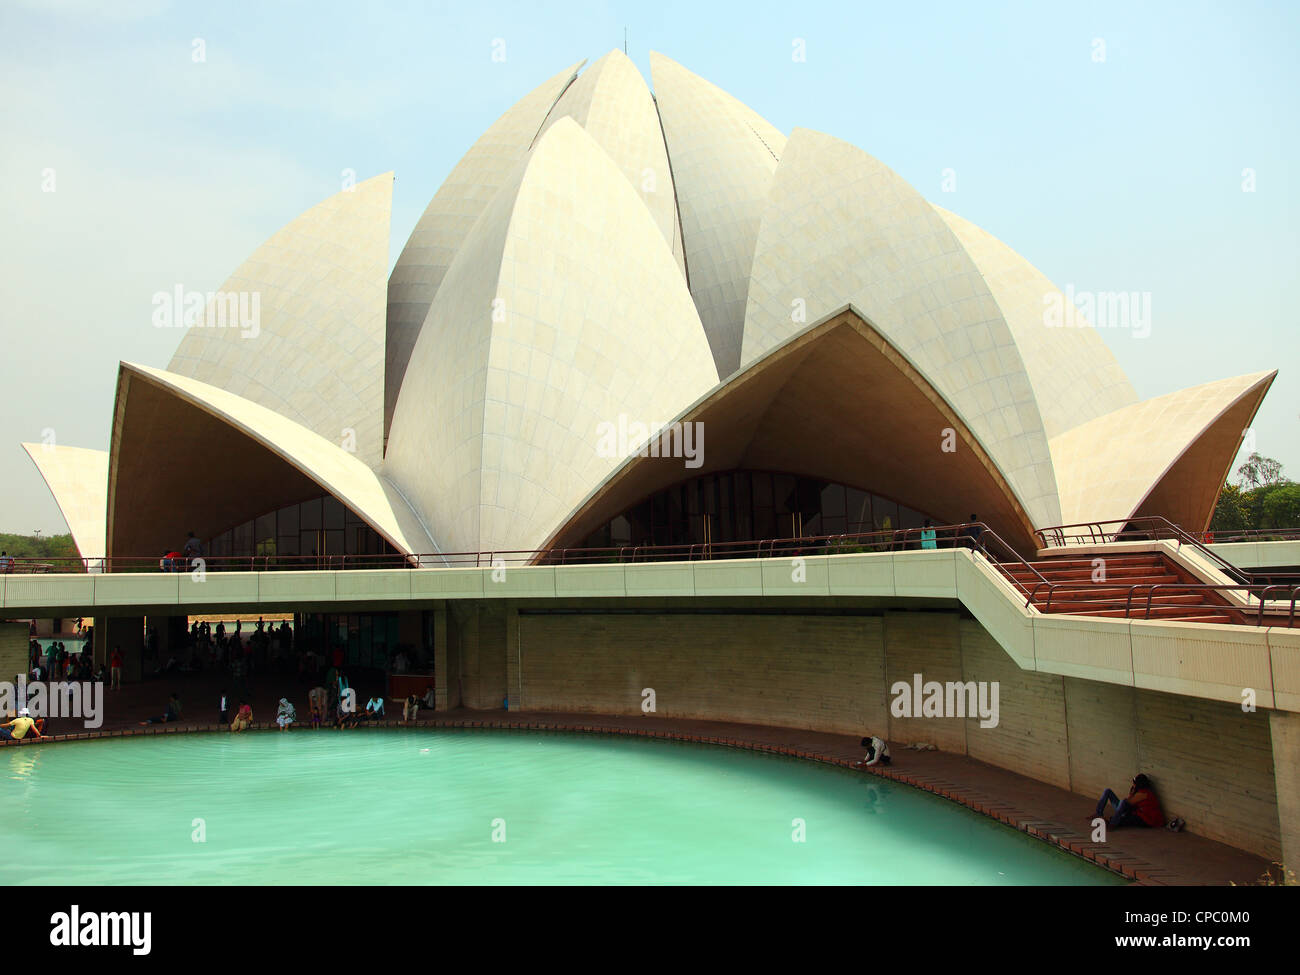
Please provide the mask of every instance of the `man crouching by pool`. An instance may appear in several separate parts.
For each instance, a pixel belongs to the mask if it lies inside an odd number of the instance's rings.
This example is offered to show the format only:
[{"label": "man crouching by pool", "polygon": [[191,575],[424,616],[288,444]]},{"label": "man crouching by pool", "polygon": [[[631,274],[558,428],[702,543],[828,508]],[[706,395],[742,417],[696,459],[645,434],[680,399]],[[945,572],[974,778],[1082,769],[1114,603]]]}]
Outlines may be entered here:
[{"label": "man crouching by pool", "polygon": [[878,737],[863,737],[860,743],[862,747],[866,749],[866,754],[861,761],[854,763],[853,768],[864,768],[880,764],[888,765],[891,761],[889,750],[885,741]]}]

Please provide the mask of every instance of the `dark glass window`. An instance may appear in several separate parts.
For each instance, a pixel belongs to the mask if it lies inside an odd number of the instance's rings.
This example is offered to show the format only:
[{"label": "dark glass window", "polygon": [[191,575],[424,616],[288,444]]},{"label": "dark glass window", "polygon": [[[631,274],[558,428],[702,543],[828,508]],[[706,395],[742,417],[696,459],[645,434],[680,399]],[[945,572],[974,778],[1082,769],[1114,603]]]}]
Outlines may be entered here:
[{"label": "dark glass window", "polygon": [[274,540],[277,535],[276,522],[276,512],[260,515],[255,521],[255,538],[259,547],[265,542],[269,540],[274,549]]},{"label": "dark glass window", "polygon": [[874,530],[873,514],[871,504],[871,496],[866,492],[854,487],[846,487],[846,503],[847,531],[857,533],[866,533]]},{"label": "dark glass window", "polygon": [[900,527],[898,507],[895,502],[875,496],[872,504],[876,530],[896,530]]},{"label": "dark glass window", "polygon": [[319,530],[322,526],[322,499],[318,498],[303,502],[300,506],[300,530],[305,532]]},{"label": "dark glass window", "polygon": [[855,487],[796,475],[756,471],[731,471],[690,479],[654,495],[591,533],[583,547],[719,544],[775,538],[814,537],[920,528],[926,517],[924,513]]},{"label": "dark glass window", "polygon": [[[343,530],[345,523],[345,509],[342,503],[333,497],[325,497],[323,501],[323,527],[329,530]],[[338,551],[342,551],[341,544]]]},{"label": "dark glass window", "polygon": [[232,529],[232,555],[245,555],[254,553],[254,528],[252,520]]}]

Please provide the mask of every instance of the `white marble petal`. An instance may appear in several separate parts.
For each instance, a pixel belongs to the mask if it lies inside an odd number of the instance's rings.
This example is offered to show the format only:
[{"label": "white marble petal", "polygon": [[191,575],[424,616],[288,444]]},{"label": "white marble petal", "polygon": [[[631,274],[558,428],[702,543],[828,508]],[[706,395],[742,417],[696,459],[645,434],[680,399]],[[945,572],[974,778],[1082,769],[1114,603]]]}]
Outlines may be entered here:
[{"label": "white marble petal", "polygon": [[95,559],[106,555],[107,488],[109,455],[107,451],[40,443],[22,443],[23,447],[31,458],[47,485],[67,523],[77,549],[83,559]]},{"label": "white marble petal", "polygon": [[505,112],[465,153],[430,201],[399,256],[388,282],[383,427],[386,437],[408,362],[434,297],[457,252],[477,219],[528,153],[555,102],[576,77],[585,60],[576,63],[548,79]]},{"label": "white marble petal", "polygon": [[[1058,476],[1064,524],[1126,518],[1136,513],[1142,502],[1186,451],[1192,448],[1235,405],[1250,397],[1262,398],[1276,372],[1260,372],[1202,384],[1129,405],[1052,438],[1051,447]],[[1244,429],[1226,430],[1225,446],[1215,468],[1203,471],[1218,489],[1239,446]],[[1197,531],[1201,525],[1185,525]]]},{"label": "white marble petal", "polygon": [[666,422],[718,381],[703,330],[665,237],[638,194],[616,164],[580,126],[567,117],[550,126],[527,160],[484,212],[447,273],[413,353],[390,431],[386,469],[439,535],[445,552],[529,549],[539,545],[582,498],[620,462],[620,456],[601,456],[598,425],[625,417],[644,423]]},{"label": "white marble petal", "polygon": [[282,228],[248,258],[221,287],[222,293],[237,295],[251,312],[255,295],[258,312],[256,327],[235,326],[218,301],[205,308],[199,325],[187,329],[168,370],[213,385],[279,413],[335,443],[353,442],[357,456],[374,467],[381,461],[385,302],[393,174],[387,172],[330,197]]},{"label": "white marble petal", "polygon": [[682,247],[675,192],[660,120],[651,94],[635,65],[622,51],[615,49],[584,70],[556,103],[542,128],[543,133],[561,118],[570,117],[584,128],[614,161],[640,195],[684,272]]},{"label": "white marble petal", "polygon": [[[745,318],[743,360],[746,364],[840,306],[852,303],[953,406],[1007,479],[1035,525],[1058,525],[1060,512],[1048,443],[1029,378],[1012,334],[978,269],[930,204],[893,171],[860,149],[821,133],[796,128],[784,150],[758,234]],[[940,450],[942,431],[934,431],[934,449]]]},{"label": "white marble petal", "polygon": [[763,208],[786,137],[741,102],[665,56],[652,51],[650,58],[655,95],[668,147],[680,213],[688,279],[720,376],[729,375],[741,366],[741,342],[750,269]]},{"label": "white marble petal", "polygon": [[1072,327],[1051,327],[1049,310],[1065,307],[1065,296],[1036,268],[1000,240],[957,215],[936,206],[936,210],[956,236],[982,274],[1013,335],[1033,388],[1049,439],[1097,417],[1137,402],[1136,392],[1104,340],[1081,315],[1074,314],[1069,320]]}]

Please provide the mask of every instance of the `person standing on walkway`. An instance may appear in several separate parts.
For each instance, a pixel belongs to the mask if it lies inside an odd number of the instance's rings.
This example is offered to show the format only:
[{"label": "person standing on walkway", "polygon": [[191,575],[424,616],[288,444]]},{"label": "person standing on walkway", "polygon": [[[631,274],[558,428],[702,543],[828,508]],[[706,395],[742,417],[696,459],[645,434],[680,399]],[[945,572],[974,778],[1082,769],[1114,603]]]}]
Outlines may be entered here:
[{"label": "person standing on walkway", "polygon": [[183,547],[183,556],[190,568],[194,568],[194,560],[202,557],[203,553],[202,543],[191,530],[188,534],[187,539]]},{"label": "person standing on walkway", "polygon": [[121,678],[123,666],[123,656],[119,645],[116,644],[110,656],[110,676],[111,680],[110,689],[115,690],[121,690]]},{"label": "person standing on walkway", "polygon": [[932,520],[927,518],[924,523],[921,533],[921,548],[925,550],[937,549],[936,534]]}]

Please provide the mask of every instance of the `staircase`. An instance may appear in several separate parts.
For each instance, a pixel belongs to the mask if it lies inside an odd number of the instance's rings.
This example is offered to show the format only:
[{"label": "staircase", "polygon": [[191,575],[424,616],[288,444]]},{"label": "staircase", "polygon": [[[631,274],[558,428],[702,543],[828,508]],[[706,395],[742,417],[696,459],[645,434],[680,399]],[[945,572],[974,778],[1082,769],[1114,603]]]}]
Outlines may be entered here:
[{"label": "staircase", "polygon": [[[1027,564],[1048,582],[1057,585],[1050,593],[1040,578],[1023,563],[1000,563],[1002,573],[1027,594],[1034,593],[1032,604],[1043,613],[1114,618],[1129,618],[1208,623],[1242,624],[1255,622],[1230,604],[1220,593],[1190,588],[1201,582],[1160,552],[1085,557],[1069,556],[1048,557]],[[1162,586],[1151,595],[1149,616],[1147,610],[1150,586]]]}]

